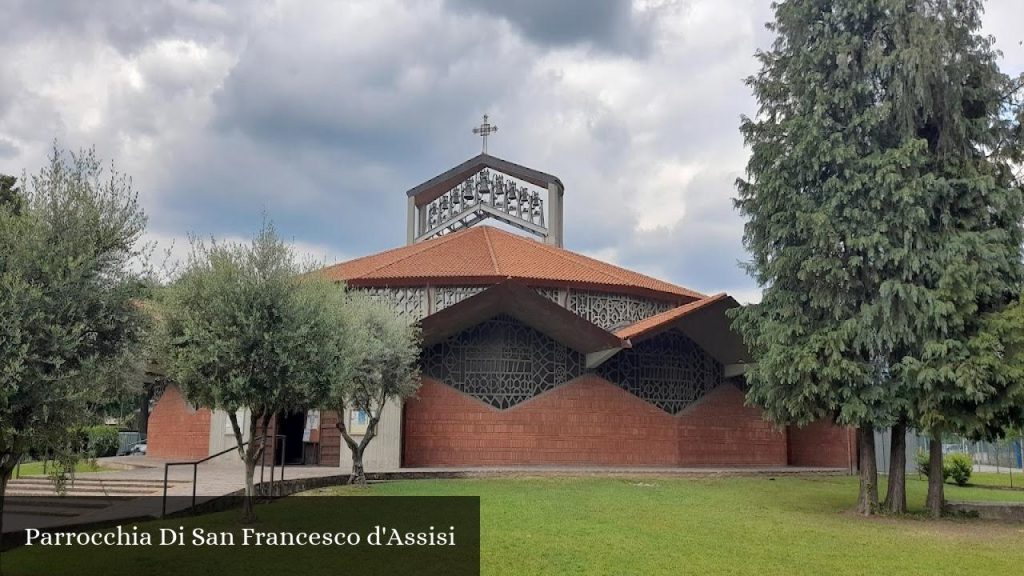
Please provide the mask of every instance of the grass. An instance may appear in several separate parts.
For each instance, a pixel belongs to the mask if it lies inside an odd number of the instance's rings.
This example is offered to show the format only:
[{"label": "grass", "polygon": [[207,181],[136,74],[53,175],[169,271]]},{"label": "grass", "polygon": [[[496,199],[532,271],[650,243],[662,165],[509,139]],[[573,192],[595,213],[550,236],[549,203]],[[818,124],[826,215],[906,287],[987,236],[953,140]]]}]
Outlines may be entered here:
[{"label": "grass", "polygon": [[1024,476],[1019,469],[1013,471],[1012,475],[1006,471],[998,473],[992,472],[973,472],[969,482],[971,485],[1007,488],[1014,487],[1012,488],[1024,490]]},{"label": "grass", "polygon": [[[956,574],[960,576],[1016,573],[1024,562],[1024,526],[972,520],[926,520],[922,516],[863,518],[849,512],[857,497],[855,477],[770,478],[525,478],[403,481],[374,485],[365,489],[337,487],[315,493],[345,496],[444,496],[473,495],[481,497],[481,565],[483,574],[830,574]],[[4,574],[46,574],[45,563],[75,565],[77,574],[89,574],[90,566],[103,566],[102,574],[152,575],[169,566],[179,571],[187,570],[182,562],[199,562],[205,573],[235,574],[223,550],[186,548],[69,548],[64,550],[25,547],[3,554]],[[269,530],[342,528],[346,499],[338,498],[338,510],[325,511],[321,499],[293,497],[260,508],[261,525]],[[288,549],[293,569],[302,574],[339,573],[339,561],[322,559],[320,550]],[[1024,502],[1024,493],[947,485],[946,493],[949,500],[1008,500]],[[237,511],[181,521],[187,531],[191,525],[234,527]],[[911,477],[907,493],[913,509],[921,510],[927,483]],[[262,563],[245,574],[280,574],[279,568]],[[359,573],[371,573],[367,566],[359,566]],[[316,501],[319,511],[303,504]],[[168,525],[152,522],[150,528]]]},{"label": "grass", "polygon": [[[1019,502],[1024,503],[1024,491],[996,490],[990,487],[980,486],[970,484],[962,487],[955,484],[946,483],[944,489],[946,500],[957,501],[994,502]],[[914,475],[907,478],[908,498],[913,506],[914,494],[921,494],[918,504],[923,504],[927,489],[927,480]],[[886,476],[880,476],[880,492],[883,496],[886,486]],[[972,475],[972,483],[975,476]]]},{"label": "grass", "polygon": [[[116,470],[113,468],[101,466],[94,461],[83,460],[76,463],[75,472],[102,472]],[[44,463],[38,462],[23,463],[20,467],[20,476],[37,476],[45,474],[43,464]]]}]

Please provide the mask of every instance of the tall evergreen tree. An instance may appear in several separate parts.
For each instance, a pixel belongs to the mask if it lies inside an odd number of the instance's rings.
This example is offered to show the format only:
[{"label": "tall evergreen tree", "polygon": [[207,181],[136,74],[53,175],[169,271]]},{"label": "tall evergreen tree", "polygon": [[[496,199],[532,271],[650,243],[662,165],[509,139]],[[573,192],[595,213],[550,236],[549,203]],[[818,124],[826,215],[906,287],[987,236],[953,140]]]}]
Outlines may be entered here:
[{"label": "tall evergreen tree", "polygon": [[892,99],[899,114],[897,127],[901,145],[915,151],[912,162],[918,175],[905,229],[912,237],[914,250],[894,262],[896,276],[889,281],[890,294],[882,312],[914,318],[912,337],[906,340],[895,369],[907,386],[908,412],[913,424],[932,435],[928,506],[935,516],[942,512],[942,432],[955,432],[979,437],[992,435],[1015,422],[1014,411],[1006,404],[1024,401],[1019,392],[1020,382],[1010,361],[985,363],[987,353],[1007,342],[1010,324],[1024,331],[1021,315],[1009,306],[1021,296],[1024,197],[1011,163],[1020,157],[1019,123],[1013,117],[1021,81],[1001,73],[991,39],[980,35],[982,4],[980,0],[922,0],[894,4],[895,68]]},{"label": "tall evergreen tree", "polygon": [[[984,147],[996,147],[997,124],[992,100],[1007,81],[995,65],[989,43],[975,34],[979,3],[974,0],[791,0],[775,4],[773,49],[757,54],[763,69],[748,80],[760,105],[756,118],[744,118],[741,129],[752,152],[745,179],[739,179],[737,206],[748,219],[744,240],[753,257],[748,267],[763,287],[763,302],[738,311],[735,322],[759,362],[749,376],[749,397],[778,422],[802,424],[825,416],[858,428],[861,469],[859,511],[869,514],[877,505],[873,428],[896,423],[896,438],[908,421],[931,428],[968,383],[947,378],[949,366],[958,359],[940,349],[951,337],[965,343],[977,329],[974,314],[1006,305],[1019,280],[1020,194]],[[906,507],[902,476],[894,475],[888,501],[895,512]]]}]

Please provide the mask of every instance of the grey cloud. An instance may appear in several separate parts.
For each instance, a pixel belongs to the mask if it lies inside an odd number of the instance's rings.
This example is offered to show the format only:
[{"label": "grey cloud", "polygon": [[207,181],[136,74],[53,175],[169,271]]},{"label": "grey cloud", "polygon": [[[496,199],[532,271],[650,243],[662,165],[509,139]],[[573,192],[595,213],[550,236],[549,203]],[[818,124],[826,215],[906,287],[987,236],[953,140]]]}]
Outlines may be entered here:
[{"label": "grey cloud", "polygon": [[650,32],[651,17],[637,14],[633,11],[629,0],[521,0],[517,1],[497,0],[446,0],[446,4],[459,11],[504,19],[517,28],[526,37],[539,44],[547,46],[567,46],[579,44],[588,44],[600,49],[630,53],[645,52],[650,46]]},{"label": "grey cloud", "polygon": [[12,142],[4,138],[0,137],[0,158],[11,158],[15,157],[18,152],[17,146]]},{"label": "grey cloud", "polygon": [[642,270],[647,270],[696,290],[708,293],[746,291],[755,283],[740,266],[749,259],[742,245],[743,220],[734,209],[730,198],[734,195],[733,183],[737,175],[733,173],[708,171],[687,186],[686,194],[690,199],[685,216],[676,225],[639,233],[622,243],[621,258]]},{"label": "grey cloud", "polygon": [[233,14],[244,13],[250,3],[242,0],[228,3],[198,2],[187,0],[176,0],[164,2],[140,2],[136,0],[66,0],[58,2],[31,0],[13,0],[13,5],[5,11],[17,25],[5,28],[6,41],[29,41],[42,33],[49,35],[74,35],[101,39],[123,53],[132,53],[155,39],[167,37],[187,38],[207,41],[221,36],[232,29],[236,29],[239,23]]}]

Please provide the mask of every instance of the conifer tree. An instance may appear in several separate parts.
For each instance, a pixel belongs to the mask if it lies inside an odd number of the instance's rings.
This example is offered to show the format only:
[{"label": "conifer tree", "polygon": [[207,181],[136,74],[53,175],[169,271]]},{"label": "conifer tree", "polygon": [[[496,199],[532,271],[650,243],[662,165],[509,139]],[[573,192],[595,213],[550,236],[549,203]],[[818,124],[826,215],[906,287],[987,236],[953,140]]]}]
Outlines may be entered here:
[{"label": "conifer tree", "polygon": [[[791,0],[775,4],[775,21],[768,26],[778,35],[770,51],[758,53],[761,71],[748,80],[760,105],[756,118],[744,118],[741,129],[752,153],[745,178],[739,180],[737,206],[746,217],[745,242],[753,257],[748,267],[764,289],[762,303],[738,311],[735,322],[758,361],[749,376],[749,398],[777,422],[803,424],[824,417],[858,428],[861,469],[859,511],[870,514],[877,506],[873,428],[896,424],[895,439],[908,422],[936,431],[953,423],[953,408],[978,381],[948,376],[965,358],[943,347],[955,340],[961,352],[980,329],[979,314],[1000,310],[1020,291],[1020,193],[995,150],[1012,150],[1009,123],[999,121],[997,95],[1010,84],[996,66],[989,42],[976,34],[979,3],[974,0]],[[888,499],[892,511],[906,508],[902,475],[895,475]]]}]

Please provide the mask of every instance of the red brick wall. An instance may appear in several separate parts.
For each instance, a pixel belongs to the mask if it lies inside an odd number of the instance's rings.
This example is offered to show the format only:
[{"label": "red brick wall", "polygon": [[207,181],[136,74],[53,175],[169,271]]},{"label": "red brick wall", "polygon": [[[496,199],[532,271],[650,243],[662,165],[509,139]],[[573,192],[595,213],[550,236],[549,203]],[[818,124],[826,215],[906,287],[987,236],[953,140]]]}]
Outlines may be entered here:
[{"label": "red brick wall", "polygon": [[855,429],[836,426],[830,422],[823,421],[810,424],[801,428],[793,426],[789,428],[789,441],[788,460],[790,465],[802,466],[832,467],[850,469],[856,464],[856,455],[857,447]]},{"label": "red brick wall", "polygon": [[786,465],[786,436],[760,419],[758,410],[743,406],[743,393],[731,386],[722,386],[681,416],[673,416],[598,377],[587,375],[503,412],[497,410],[439,382],[425,378],[417,397],[406,402],[404,430],[404,465],[410,467],[443,466],[540,465],[673,466]]},{"label": "red brick wall", "polygon": [[207,409],[195,409],[189,405],[178,388],[173,385],[168,385],[150,415],[148,425],[148,436],[147,455],[157,458],[168,459],[197,459],[208,456],[211,412]]},{"label": "red brick wall", "polygon": [[678,427],[680,452],[678,464],[682,466],[784,466],[787,462],[787,434],[762,418],[761,412],[758,408],[746,406],[744,393],[733,385],[723,385],[712,391],[678,417]]}]

